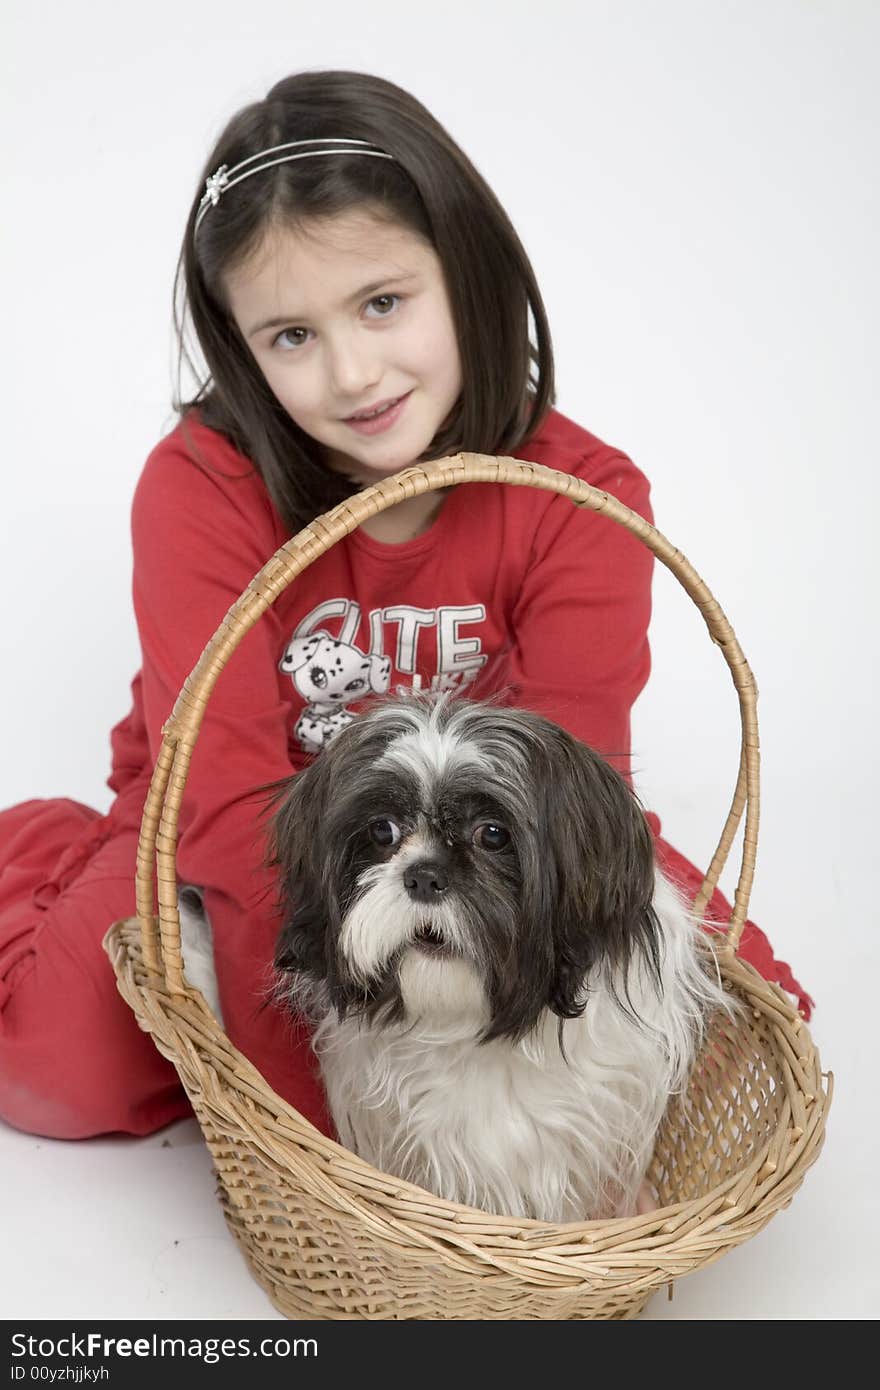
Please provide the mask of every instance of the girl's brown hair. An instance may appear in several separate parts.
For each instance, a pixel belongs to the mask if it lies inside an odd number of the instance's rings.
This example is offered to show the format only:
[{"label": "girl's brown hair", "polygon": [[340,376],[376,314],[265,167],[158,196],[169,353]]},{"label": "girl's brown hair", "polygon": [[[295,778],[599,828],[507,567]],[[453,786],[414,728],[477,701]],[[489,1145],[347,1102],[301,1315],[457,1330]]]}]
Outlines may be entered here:
[{"label": "girl's brown hair", "polygon": [[[174,403],[180,415],[197,406],[205,423],[223,433],[257,467],[278,510],[293,533],[361,486],[327,467],[322,446],[299,429],[269,389],[226,304],[223,276],[257,249],[272,224],[292,225],[365,206],[420,235],[433,247],[441,263],[459,346],[463,383],[460,398],[423,457],[438,458],[464,450],[492,454],[510,453],[535,431],[554,399],[552,346],[546,314],[531,265],[515,231],[492,191],[445,130],[415,98],[387,80],[350,71],[298,73],[276,84],[263,101],[245,107],[231,119],[208,158],[188,220],[175,283],[175,318],[181,363],[185,356],[200,385],[194,398]],[[390,155],[392,159],[336,156],[279,163],[226,192],[194,229],[205,178],[224,164],[229,168],[270,147],[298,140],[340,136],[367,141]],[[207,376],[198,371],[184,343],[188,313],[207,368]]]}]

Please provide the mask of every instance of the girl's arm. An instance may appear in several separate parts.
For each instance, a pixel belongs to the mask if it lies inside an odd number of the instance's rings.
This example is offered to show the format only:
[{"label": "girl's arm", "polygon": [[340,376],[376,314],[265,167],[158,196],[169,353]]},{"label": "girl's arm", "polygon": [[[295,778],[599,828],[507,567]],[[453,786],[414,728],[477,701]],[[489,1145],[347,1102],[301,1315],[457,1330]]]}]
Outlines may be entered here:
[{"label": "girl's arm", "polygon": [[[201,886],[212,927],[219,989],[227,1032],[276,1090],[318,1124],[326,1124],[321,1093],[312,1075],[305,1035],[286,1033],[279,1014],[265,1004],[278,925],[273,875],[265,868],[267,795],[259,789],[297,771],[288,754],[289,703],[277,667],[283,632],[272,608],[245,637],[220,674],[206,710],[184,791],[177,858],[178,880]],[[262,483],[241,457],[215,441],[204,467],[192,460],[178,431],[160,444],[147,462],[133,503],[134,603],[143,654],[143,707],[151,762],[157,757],[162,728],[183,684],[228,609],[284,539]]]},{"label": "girl's arm", "polygon": [[[520,541],[529,551],[528,564],[512,616],[512,644],[503,664],[480,682],[480,694],[506,688],[508,701],[548,716],[603,754],[627,777],[630,773],[630,710],[649,675],[650,661],[647,632],[651,609],[652,552],[617,523],[557,496],[540,513],[537,527]],[[595,487],[608,492],[651,522],[648,480],[627,458],[596,442],[597,446],[575,462],[571,471]],[[558,467],[558,459],[536,453],[534,461]]]}]

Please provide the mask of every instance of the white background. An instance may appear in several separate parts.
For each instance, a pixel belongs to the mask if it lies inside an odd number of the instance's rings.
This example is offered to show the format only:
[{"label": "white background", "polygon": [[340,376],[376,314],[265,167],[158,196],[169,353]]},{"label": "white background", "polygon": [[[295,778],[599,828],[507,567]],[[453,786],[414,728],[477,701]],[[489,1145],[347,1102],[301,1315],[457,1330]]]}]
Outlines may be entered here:
[{"label": "white background", "polygon": [[[442,4],[202,0],[133,6],[94,0],[87,7],[11,0],[4,28],[3,446],[0,803],[65,794],[107,809],[108,730],[125,712],[139,653],[130,604],[129,499],[148,451],[172,422],[171,284],[183,226],[203,158],[228,116],[290,71],[331,66],[375,72],[412,90],[460,142],[503,201],[535,265],[554,328],[561,410],[631,455],[652,480],[657,524],[706,578],[736,629],[760,687],[764,809],[752,913],[819,1003],[811,1031],[837,1081],[825,1150],[789,1210],[742,1248],[677,1285],[675,1301],[653,1300],[649,1318],[867,1318],[878,1314],[877,1094],[873,1014],[878,986],[875,858],[876,425],[878,288],[877,75],[880,10],[869,0],[607,0]],[[0,1128],[7,1254],[0,1271],[0,1303],[6,1317],[253,1317],[273,1312],[224,1230],[197,1126],[187,1121],[151,1139],[52,1143]],[[664,571],[655,582],[654,674],[633,721],[639,786],[672,841],[699,863],[708,860],[726,811],[737,765],[736,698],[725,666],[688,599]]]}]

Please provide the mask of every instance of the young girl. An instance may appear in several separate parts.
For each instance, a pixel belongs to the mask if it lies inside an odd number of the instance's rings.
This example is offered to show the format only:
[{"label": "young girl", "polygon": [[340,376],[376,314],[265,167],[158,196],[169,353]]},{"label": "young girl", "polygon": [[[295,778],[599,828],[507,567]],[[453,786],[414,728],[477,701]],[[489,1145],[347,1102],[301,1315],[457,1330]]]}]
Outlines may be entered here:
[{"label": "young girl", "polygon": [[[553,410],[553,361],[545,312],[528,258],[497,199],[449,136],[416,100],[387,81],[352,73],[312,72],[288,78],[231,120],[210,156],[189,215],[178,274],[207,371],[196,398],[180,405],[180,422],[147,459],[133,505],[134,603],[143,656],[128,716],[112,731],[112,808],[106,817],[70,800],[30,802],[0,814],[0,1117],[20,1129],[63,1139],[120,1131],[144,1135],[190,1112],[176,1075],[120,998],[101,940],[112,921],[132,915],[139,822],[164,722],[205,644],[252,576],[287,538],[337,502],[415,462],[467,451],[514,456],[582,477],[650,519],[647,481],[626,457]],[[227,1033],[280,1094],[325,1130],[329,1127],[305,1032],[294,1033],[264,1001],[277,927],[260,788],[300,771],[376,695],[407,685],[510,700],[554,718],[629,774],[630,709],[647,678],[652,555],[623,529],[550,493],[474,483],[412,499],[376,517],[313,564],[278,600],[230,659],[209,702],[185,791],[177,863],[180,882],[198,889],[212,924],[220,996]],[[796,996],[806,1015],[811,1001],[751,922],[741,953]],[[697,870],[658,837],[659,860],[693,895],[702,878]],[[724,920],[730,909],[717,893],[709,913]]]}]

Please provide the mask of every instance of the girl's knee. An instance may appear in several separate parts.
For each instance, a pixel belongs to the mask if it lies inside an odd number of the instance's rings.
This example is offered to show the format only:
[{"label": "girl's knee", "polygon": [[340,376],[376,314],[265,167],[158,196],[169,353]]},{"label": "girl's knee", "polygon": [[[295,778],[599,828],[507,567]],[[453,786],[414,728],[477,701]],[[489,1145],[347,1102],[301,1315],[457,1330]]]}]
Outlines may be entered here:
[{"label": "girl's knee", "polygon": [[7,1124],[24,1132],[54,1139],[72,1140],[117,1133],[141,1136],[152,1133],[177,1119],[193,1113],[174,1070],[166,1063],[167,1071],[158,1067],[140,1075],[122,1074],[117,1068],[100,1066],[74,1073],[64,1068],[57,1070],[37,1068],[30,1072],[21,1066],[20,1058],[17,1072],[11,1073],[4,1064],[0,1081],[0,1118]]},{"label": "girl's knee", "polygon": [[0,1119],[17,1129],[57,1139],[76,1139],[117,1132],[144,1136],[191,1111],[175,1071],[139,1026],[135,1017],[118,993],[109,960],[99,990],[80,972],[72,972],[66,997],[49,988],[38,961],[33,961],[5,1002],[0,1019]]}]

